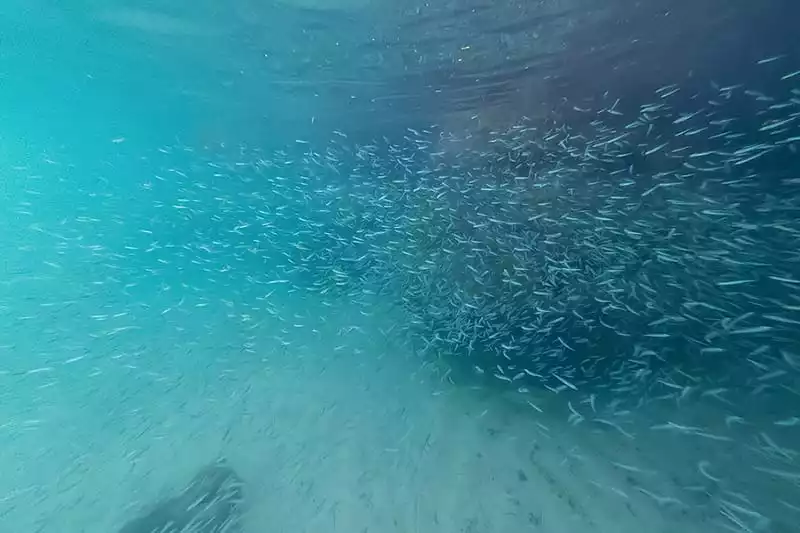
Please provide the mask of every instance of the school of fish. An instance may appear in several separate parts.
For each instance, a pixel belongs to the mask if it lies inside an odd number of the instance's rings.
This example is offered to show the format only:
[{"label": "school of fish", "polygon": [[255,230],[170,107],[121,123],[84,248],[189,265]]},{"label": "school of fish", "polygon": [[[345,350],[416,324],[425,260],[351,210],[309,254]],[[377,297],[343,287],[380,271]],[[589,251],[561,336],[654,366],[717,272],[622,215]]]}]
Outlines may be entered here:
[{"label": "school of fish", "polygon": [[[337,130],[325,147],[303,139],[273,154],[246,147],[234,150],[164,147],[152,159],[161,169],[141,182],[137,194],[152,195],[153,214],[133,237],[105,243],[127,267],[115,274],[116,282],[127,289],[151,275],[170,285],[193,271],[213,279],[245,278],[255,294],[306,292],[324,301],[345,298],[368,306],[379,299],[401,316],[391,334],[413,347],[423,361],[439,361],[449,369],[442,380],[486,384],[518,393],[537,414],[542,393],[564,399],[571,425],[600,423],[631,439],[639,437],[627,421],[630,414],[662,404],[679,413],[681,406],[704,401],[726,415],[712,428],[669,419],[655,421],[647,430],[655,434],[701,439],[744,452],[738,465],[770,489],[731,489],[711,456],[696,463],[699,485],[683,489],[705,494],[714,502],[713,524],[731,531],[792,531],[800,516],[800,71],[771,56],[758,65],[777,73],[766,90],[712,83],[690,93],[679,84],[660,87],[647,102],[624,102],[609,93],[592,101],[568,102],[558,116],[525,118],[505,130],[459,135],[433,125],[363,145]],[[659,495],[643,487],[639,491],[666,506],[684,502],[680,495]],[[635,475],[637,466],[618,464]]]}]

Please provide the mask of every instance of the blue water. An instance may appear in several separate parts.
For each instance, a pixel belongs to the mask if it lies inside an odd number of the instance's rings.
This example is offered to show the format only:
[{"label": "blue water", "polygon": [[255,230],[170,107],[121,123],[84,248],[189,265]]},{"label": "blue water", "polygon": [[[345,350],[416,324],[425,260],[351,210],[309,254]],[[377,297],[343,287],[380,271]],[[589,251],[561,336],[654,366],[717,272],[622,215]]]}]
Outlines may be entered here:
[{"label": "blue water", "polygon": [[[112,532],[166,503],[181,517],[195,512],[174,500],[203,466],[224,459],[242,481],[244,495],[222,529],[196,524],[179,531],[572,532],[706,531],[791,532],[800,521],[797,326],[800,322],[798,151],[800,147],[800,50],[792,2],[695,2],[688,4],[572,1],[520,3],[281,0],[272,2],[57,2],[6,1],[0,17],[0,532]],[[615,300],[626,279],[637,285],[630,299]],[[552,223],[532,239],[526,224]],[[579,255],[587,241],[598,254]]]}]

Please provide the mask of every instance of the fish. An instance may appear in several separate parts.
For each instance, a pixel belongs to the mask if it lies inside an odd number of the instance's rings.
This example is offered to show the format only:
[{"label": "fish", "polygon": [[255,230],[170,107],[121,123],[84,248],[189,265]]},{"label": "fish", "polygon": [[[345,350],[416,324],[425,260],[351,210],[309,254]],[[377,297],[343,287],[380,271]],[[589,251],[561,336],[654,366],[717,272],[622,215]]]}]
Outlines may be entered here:
[{"label": "fish", "polygon": [[[477,134],[436,124],[414,124],[366,138],[337,123],[329,135],[289,141],[280,149],[164,146],[150,154],[152,169],[129,189],[90,190],[78,182],[69,207],[48,219],[34,220],[51,186],[24,165],[8,172],[27,189],[8,206],[9,218],[19,222],[22,237],[8,246],[23,256],[47,251],[42,272],[6,272],[1,283],[11,289],[68,276],[71,253],[93,278],[81,288],[122,297],[86,315],[91,341],[123,344],[143,327],[138,312],[158,308],[158,323],[171,327],[183,316],[213,312],[245,331],[240,354],[305,354],[306,340],[321,340],[330,313],[346,302],[353,315],[323,343],[337,358],[366,352],[367,322],[385,312],[392,326],[375,335],[387,346],[400,346],[434,377],[437,394],[451,385],[513,394],[536,425],[545,414],[563,412],[565,429],[618,438],[621,446],[657,442],[674,446],[663,483],[685,476],[687,486],[635,487],[624,495],[683,510],[702,493],[727,526],[756,531],[767,497],[723,506],[719,490],[759,491],[761,484],[787,483],[780,493],[789,506],[798,504],[796,440],[800,329],[800,167],[800,76],[792,55],[773,50],[757,63],[757,85],[743,78],[719,83],[688,75],[631,97],[610,90],[564,101],[540,117],[520,117]],[[215,499],[214,490],[191,488],[134,519],[123,533],[148,533],[154,527],[186,527],[197,516],[213,525],[239,513],[238,497]],[[96,356],[64,352],[45,361],[23,361],[10,372],[46,388],[67,372],[96,372]],[[122,348],[109,360],[125,372],[140,372],[143,364]],[[608,460],[617,470],[656,477],[656,466]],[[10,329],[36,323],[40,306],[8,316]],[[237,476],[211,466],[195,487],[216,485],[203,480]],[[48,301],[52,308],[70,311],[74,304]],[[208,504],[199,516],[189,497]],[[157,294],[157,307],[138,294]]]}]

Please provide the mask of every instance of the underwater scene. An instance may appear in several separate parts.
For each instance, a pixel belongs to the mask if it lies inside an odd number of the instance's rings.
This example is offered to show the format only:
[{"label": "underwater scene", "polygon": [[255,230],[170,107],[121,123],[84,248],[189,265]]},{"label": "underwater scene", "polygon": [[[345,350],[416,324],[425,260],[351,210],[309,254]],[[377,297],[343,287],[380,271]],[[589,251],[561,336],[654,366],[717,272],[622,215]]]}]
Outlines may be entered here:
[{"label": "underwater scene", "polygon": [[800,526],[800,2],[785,0],[527,0],[74,0],[6,0],[0,8],[0,533],[797,533]]}]

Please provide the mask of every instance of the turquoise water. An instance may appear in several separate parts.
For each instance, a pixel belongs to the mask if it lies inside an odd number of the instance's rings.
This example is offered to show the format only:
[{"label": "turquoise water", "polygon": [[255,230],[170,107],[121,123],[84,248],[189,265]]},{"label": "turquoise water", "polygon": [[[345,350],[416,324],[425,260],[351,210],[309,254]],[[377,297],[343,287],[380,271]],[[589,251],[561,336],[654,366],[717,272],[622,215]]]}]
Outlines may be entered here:
[{"label": "turquoise water", "polygon": [[[788,3],[774,1],[756,9],[709,0],[689,6],[570,2],[480,4],[313,0],[217,3],[79,2],[67,6],[42,0],[5,3],[0,14],[0,532],[449,532],[795,531],[800,519],[797,327],[800,323],[800,165],[800,55]],[[211,464],[228,474],[224,483],[205,477]]]}]

